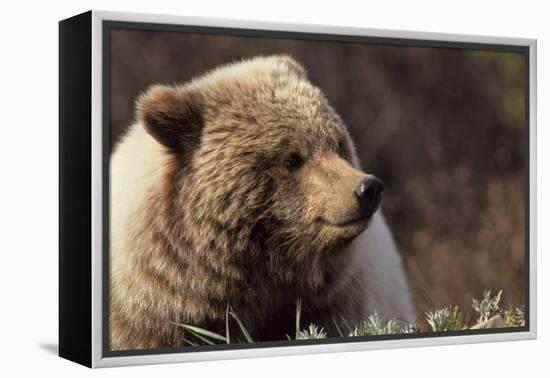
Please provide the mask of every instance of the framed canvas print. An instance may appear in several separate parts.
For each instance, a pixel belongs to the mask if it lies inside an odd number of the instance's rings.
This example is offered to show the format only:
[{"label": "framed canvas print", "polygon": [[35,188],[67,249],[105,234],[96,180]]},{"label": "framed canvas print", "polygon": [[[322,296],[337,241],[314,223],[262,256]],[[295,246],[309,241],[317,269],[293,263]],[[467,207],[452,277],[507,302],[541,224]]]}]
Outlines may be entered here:
[{"label": "framed canvas print", "polygon": [[59,355],[90,367],[112,366],[527,339],[536,337],[536,226],[536,76],[536,41],[527,39],[440,34],[91,11],[60,22],[60,264]]}]

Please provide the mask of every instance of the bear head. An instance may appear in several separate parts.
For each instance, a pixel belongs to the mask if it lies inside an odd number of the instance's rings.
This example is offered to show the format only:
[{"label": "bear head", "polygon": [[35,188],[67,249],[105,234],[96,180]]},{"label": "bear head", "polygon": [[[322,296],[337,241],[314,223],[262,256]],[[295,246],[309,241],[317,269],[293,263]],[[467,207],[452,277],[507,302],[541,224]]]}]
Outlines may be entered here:
[{"label": "bear head", "polygon": [[344,123],[329,104],[323,93],[308,80],[304,68],[289,56],[272,56],[252,59],[224,66],[181,86],[153,86],[137,100],[137,117],[146,130],[165,150],[167,168],[162,185],[163,200],[158,215],[173,245],[185,245],[214,265],[240,260],[239,267],[246,266],[275,282],[316,288],[328,283],[333,275],[351,263],[345,247],[367,227],[372,216],[380,204],[383,187],[378,179],[361,171],[351,139]]}]

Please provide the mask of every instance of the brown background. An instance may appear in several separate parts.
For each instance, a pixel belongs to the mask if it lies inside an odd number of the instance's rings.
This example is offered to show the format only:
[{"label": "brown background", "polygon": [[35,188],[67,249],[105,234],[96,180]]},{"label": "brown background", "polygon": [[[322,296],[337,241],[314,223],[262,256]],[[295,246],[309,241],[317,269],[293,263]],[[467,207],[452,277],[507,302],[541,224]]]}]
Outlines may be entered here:
[{"label": "brown background", "polygon": [[225,63],[253,56],[284,53],[292,55],[305,67],[312,82],[321,88],[350,129],[364,168],[382,179],[386,186],[383,208],[404,258],[419,319],[428,310],[454,304],[464,307],[471,317],[471,297],[481,297],[483,289],[504,290],[503,304],[524,305],[524,243],[525,175],[524,126],[525,62],[522,54],[509,52],[492,52],[445,48],[432,48],[269,38],[129,30],[114,30],[111,34],[111,137],[113,145],[134,118],[134,100],[139,93],[154,83],[181,83]]}]

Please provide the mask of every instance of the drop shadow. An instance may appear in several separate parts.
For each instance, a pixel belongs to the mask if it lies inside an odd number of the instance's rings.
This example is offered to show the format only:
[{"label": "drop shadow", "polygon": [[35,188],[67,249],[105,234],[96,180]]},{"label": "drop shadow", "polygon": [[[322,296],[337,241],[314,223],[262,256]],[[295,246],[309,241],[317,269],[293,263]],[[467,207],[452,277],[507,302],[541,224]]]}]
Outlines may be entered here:
[{"label": "drop shadow", "polygon": [[57,343],[41,343],[37,346],[41,349],[49,353],[57,356],[59,351],[59,348]]}]

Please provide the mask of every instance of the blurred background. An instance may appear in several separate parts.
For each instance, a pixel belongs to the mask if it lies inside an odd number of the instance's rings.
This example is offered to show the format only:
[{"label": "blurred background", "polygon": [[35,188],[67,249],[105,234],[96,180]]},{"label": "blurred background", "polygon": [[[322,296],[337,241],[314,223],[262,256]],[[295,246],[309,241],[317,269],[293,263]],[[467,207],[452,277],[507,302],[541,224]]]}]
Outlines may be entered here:
[{"label": "blurred background", "polygon": [[115,29],[111,31],[111,147],[119,140],[121,133],[134,121],[134,99],[150,85],[157,83],[182,83],[222,64],[259,55],[290,54],[305,67],[312,82],[323,90],[330,102],[348,126],[365,170],[381,178],[386,186],[382,208],[402,253],[418,316],[423,320],[425,311],[456,304],[466,310],[466,321],[472,315],[471,297],[481,297],[484,289],[503,290],[502,305],[524,305],[525,181],[525,59],[520,53],[353,43],[275,38]]}]

